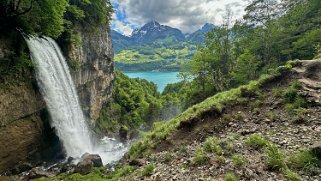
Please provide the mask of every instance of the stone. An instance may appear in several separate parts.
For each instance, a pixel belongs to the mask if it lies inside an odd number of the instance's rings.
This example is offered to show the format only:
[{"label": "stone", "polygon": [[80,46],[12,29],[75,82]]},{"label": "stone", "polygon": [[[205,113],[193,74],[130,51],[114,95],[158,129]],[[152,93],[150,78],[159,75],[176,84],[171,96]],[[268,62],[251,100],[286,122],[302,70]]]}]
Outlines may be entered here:
[{"label": "stone", "polygon": [[74,172],[76,173],[80,173],[82,175],[86,175],[90,173],[92,168],[94,165],[94,164],[91,160],[87,159],[88,160],[83,160],[78,163],[76,167]]},{"label": "stone", "polygon": [[53,177],[55,176],[55,174],[48,172],[40,168],[36,168],[38,167],[34,168],[29,172],[29,179],[36,179],[46,177],[44,178]]},{"label": "stone", "polygon": [[142,159],[134,159],[135,160],[131,160],[129,163],[129,165],[134,166],[144,166],[146,163],[146,161]]},{"label": "stone", "polygon": [[81,159],[78,164],[77,164],[74,172],[77,173],[79,173],[83,175],[89,174],[91,171],[92,167],[103,167],[103,165],[102,160],[100,156],[96,154],[92,154],[86,153],[81,157]]},{"label": "stone", "polygon": [[315,155],[316,156],[319,158],[321,158],[321,142],[318,142],[314,144],[313,145],[311,148],[311,150]]},{"label": "stone", "polygon": [[81,157],[81,161],[84,160],[91,160],[89,161],[93,162],[93,166],[96,167],[103,167],[103,165],[101,157],[97,154],[90,154],[86,153]]},{"label": "stone", "polygon": [[123,141],[127,140],[128,130],[128,128],[124,126],[122,126],[119,131],[119,136],[122,141]]}]

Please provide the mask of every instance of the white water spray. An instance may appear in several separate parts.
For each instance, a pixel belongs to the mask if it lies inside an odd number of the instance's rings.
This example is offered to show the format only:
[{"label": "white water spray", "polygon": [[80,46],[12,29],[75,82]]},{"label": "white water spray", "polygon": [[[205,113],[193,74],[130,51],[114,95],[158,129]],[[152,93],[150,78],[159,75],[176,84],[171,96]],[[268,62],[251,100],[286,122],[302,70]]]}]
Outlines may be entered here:
[{"label": "white water spray", "polygon": [[65,59],[55,41],[48,37],[42,38],[29,36],[26,40],[31,53],[31,58],[36,66],[36,76],[41,93],[44,98],[52,119],[51,127],[55,127],[58,136],[62,142],[66,152],[67,156],[78,158],[85,153],[99,154],[105,164],[117,161],[122,157],[127,150],[127,147],[117,141],[110,139],[104,139],[99,141],[92,136],[79,103],[77,93],[71,77],[69,69]]}]

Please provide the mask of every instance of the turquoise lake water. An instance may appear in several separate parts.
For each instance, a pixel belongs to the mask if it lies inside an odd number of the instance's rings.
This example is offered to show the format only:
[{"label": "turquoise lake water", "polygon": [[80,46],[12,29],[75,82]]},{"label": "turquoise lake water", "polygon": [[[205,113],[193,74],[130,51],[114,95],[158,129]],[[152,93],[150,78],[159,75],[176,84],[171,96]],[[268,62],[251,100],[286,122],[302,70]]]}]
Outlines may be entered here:
[{"label": "turquoise lake water", "polygon": [[169,84],[179,82],[180,80],[177,76],[179,72],[125,72],[123,73],[131,78],[138,78],[145,79],[152,82],[156,84],[158,88],[158,91],[162,92],[168,83]]}]

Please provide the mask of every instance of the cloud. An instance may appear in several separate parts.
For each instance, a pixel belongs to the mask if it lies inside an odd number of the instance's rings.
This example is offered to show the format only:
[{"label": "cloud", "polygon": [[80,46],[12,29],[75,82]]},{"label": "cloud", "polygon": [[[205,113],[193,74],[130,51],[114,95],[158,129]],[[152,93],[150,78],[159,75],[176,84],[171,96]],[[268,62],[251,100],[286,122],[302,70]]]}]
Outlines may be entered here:
[{"label": "cloud", "polygon": [[238,19],[242,17],[244,13],[244,8],[247,3],[247,0],[112,0],[112,3],[117,5],[115,7],[117,15],[114,24],[121,24],[118,22],[125,22],[126,30],[128,32],[128,28],[138,27],[152,20],[156,20],[162,24],[168,25],[180,29],[185,33],[190,33],[198,29],[206,23],[212,23],[218,25],[222,23],[226,8],[229,8],[233,11],[234,19]]}]

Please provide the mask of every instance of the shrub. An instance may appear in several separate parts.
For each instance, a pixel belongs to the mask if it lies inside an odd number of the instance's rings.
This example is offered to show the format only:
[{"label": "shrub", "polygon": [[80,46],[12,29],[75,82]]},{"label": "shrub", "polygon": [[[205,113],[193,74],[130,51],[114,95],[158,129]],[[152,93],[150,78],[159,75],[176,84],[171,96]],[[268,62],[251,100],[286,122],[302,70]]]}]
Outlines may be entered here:
[{"label": "shrub", "polygon": [[232,156],[232,161],[235,167],[241,167],[246,164],[247,161],[245,157],[241,155],[237,154],[236,154]]},{"label": "shrub", "polygon": [[150,164],[146,166],[145,167],[142,172],[141,175],[145,177],[146,176],[150,176],[154,173],[155,167],[155,165],[154,164]]},{"label": "shrub", "polygon": [[237,181],[238,180],[235,174],[233,173],[229,173],[225,174],[224,180],[227,181]]},{"label": "shrub", "polygon": [[254,148],[259,149],[266,146],[268,143],[268,141],[260,134],[252,134],[252,136],[251,134],[245,142],[245,144],[246,144]]},{"label": "shrub", "polygon": [[265,150],[265,154],[267,158],[266,159],[266,164],[268,167],[269,168],[273,170],[279,170],[279,171],[285,168],[286,168],[285,160],[285,156],[284,155],[278,147],[277,145],[272,144],[268,144]]}]

